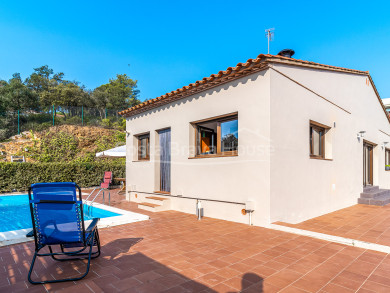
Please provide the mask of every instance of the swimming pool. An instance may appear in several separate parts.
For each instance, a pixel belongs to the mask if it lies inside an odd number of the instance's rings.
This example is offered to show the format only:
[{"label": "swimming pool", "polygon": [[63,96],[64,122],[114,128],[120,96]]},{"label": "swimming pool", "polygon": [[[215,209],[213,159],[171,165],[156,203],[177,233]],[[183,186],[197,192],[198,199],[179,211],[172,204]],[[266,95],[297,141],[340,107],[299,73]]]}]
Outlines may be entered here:
[{"label": "swimming pool", "polygon": [[[24,229],[32,228],[31,216],[29,204],[29,198],[27,194],[22,195],[0,196],[0,232],[4,232],[17,230]],[[90,220],[93,218],[104,218],[111,217],[120,216],[121,214],[110,211],[93,206],[93,207],[86,212],[86,208],[84,208],[84,221]]]}]

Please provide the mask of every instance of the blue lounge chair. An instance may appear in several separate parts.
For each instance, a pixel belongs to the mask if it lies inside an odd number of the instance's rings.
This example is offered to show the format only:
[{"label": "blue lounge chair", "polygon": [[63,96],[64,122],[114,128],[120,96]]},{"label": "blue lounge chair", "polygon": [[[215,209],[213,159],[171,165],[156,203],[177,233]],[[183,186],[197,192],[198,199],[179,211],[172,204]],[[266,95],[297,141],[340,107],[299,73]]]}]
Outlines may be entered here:
[{"label": "blue lounge chair", "polygon": [[[99,218],[93,219],[89,227],[85,230],[83,215],[83,207],[80,187],[76,183],[64,182],[62,183],[42,183],[32,184],[29,190],[29,199],[33,228],[33,233],[35,240],[35,251],[28,275],[29,282],[33,284],[40,284],[79,280],[85,277],[89,271],[91,259],[100,256],[100,243],[97,225]],[[49,256],[58,261],[64,261],[82,259],[88,259],[87,269],[85,273],[79,277],[55,280],[37,281],[32,281],[31,276],[37,256]],[[60,245],[61,252],[53,252],[52,246]],[[40,253],[40,250],[48,245],[49,253]]]}]

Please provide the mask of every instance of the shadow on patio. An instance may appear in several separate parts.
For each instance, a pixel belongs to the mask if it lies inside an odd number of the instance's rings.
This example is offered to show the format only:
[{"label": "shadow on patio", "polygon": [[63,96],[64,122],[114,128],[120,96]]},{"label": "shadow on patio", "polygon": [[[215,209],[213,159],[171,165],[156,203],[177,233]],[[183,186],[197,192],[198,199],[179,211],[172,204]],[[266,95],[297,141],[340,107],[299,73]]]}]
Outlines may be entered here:
[{"label": "shadow on patio", "polygon": [[[68,292],[146,292],[150,293],[157,292],[223,292],[236,293],[230,287],[220,284],[220,289],[216,291],[212,287],[224,281],[224,278],[214,273],[207,274],[197,281],[191,279],[139,252],[133,252],[132,248],[142,241],[142,238],[120,238],[102,245],[102,254],[99,258],[92,260],[90,272],[84,279],[76,282],[69,282],[41,285],[32,285],[26,281],[27,273],[32,255],[31,246],[24,244],[24,252],[14,250],[14,255],[18,255],[16,267],[11,266],[6,270],[10,283],[15,285],[8,288],[12,291],[21,291],[25,289],[31,292],[61,291]],[[86,261],[57,262],[48,257],[37,259],[34,280],[43,280],[77,276],[86,269]],[[240,292],[263,292],[263,278],[253,273],[247,273],[242,276]],[[2,287],[0,282],[0,292],[7,287]]]},{"label": "shadow on patio", "polygon": [[[43,286],[33,286],[27,282],[27,273],[32,257],[33,243],[25,243],[0,248],[0,292],[45,292],[49,291],[76,292],[163,292],[169,293],[202,292],[277,292],[283,290],[297,292],[350,292],[390,292],[390,281],[388,274],[390,267],[390,256],[386,254],[269,229],[204,217],[200,222],[193,215],[172,211],[154,213],[149,220],[116,226],[100,230],[102,245],[102,256],[93,261],[89,275],[82,281]],[[50,258],[38,263],[38,273],[44,273],[43,278],[73,275],[85,268],[84,262],[56,263]],[[132,207],[133,203],[120,203],[121,207]]]}]

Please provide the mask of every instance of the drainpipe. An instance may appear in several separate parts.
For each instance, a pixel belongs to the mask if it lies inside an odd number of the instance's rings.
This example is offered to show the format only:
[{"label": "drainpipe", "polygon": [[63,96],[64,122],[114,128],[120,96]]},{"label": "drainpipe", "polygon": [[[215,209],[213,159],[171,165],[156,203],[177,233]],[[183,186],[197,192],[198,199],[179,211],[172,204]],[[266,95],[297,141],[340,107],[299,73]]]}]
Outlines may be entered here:
[{"label": "drainpipe", "polygon": [[250,214],[249,215],[249,224],[250,226],[254,225],[252,223],[252,213],[255,211],[252,209],[242,209],[241,211],[242,215]]},{"label": "drainpipe", "polygon": [[252,226],[252,216],[253,210],[247,210],[247,211],[249,214],[249,225]]}]

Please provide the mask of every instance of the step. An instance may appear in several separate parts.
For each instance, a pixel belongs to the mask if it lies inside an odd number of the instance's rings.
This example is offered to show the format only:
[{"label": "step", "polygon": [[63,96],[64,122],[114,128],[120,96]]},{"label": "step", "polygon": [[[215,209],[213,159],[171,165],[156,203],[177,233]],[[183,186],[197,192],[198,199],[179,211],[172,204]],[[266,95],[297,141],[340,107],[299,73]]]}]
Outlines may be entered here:
[{"label": "step", "polygon": [[156,196],[148,196],[145,198],[149,199],[162,201],[165,200],[169,200],[169,198],[165,198]]},{"label": "step", "polygon": [[366,190],[362,193],[360,195],[361,198],[376,198],[381,196],[384,195],[390,194],[390,190],[386,189],[373,189],[366,191]]},{"label": "step", "polygon": [[156,196],[147,196],[146,198],[145,196],[144,202],[160,205],[161,205],[168,208],[170,205],[170,200],[169,198],[165,198]]},{"label": "step", "polygon": [[385,194],[387,195],[382,195],[378,197],[372,198],[358,198],[358,203],[361,204],[371,205],[382,206],[386,205],[390,203],[390,194]]},{"label": "step", "polygon": [[151,203],[143,202],[142,202],[137,205],[142,205],[154,208],[159,206],[161,205]]},{"label": "step", "polygon": [[367,186],[363,187],[363,193],[372,191],[373,190],[378,190],[379,188],[379,186]]},{"label": "step", "polygon": [[156,212],[160,211],[161,210],[159,209],[163,207],[160,205],[154,204],[152,203],[142,202],[138,204],[138,208],[141,209],[152,212]]}]

